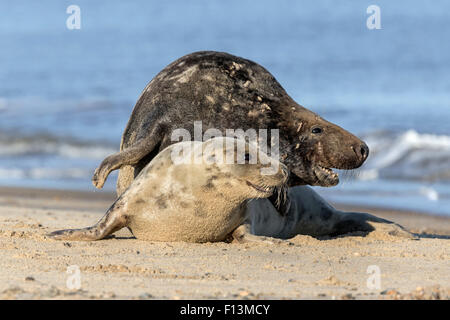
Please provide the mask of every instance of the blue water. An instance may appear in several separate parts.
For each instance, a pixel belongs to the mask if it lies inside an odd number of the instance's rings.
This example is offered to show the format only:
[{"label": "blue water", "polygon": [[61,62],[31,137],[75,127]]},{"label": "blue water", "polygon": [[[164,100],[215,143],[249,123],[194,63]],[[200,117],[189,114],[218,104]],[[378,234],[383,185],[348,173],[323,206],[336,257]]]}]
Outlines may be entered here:
[{"label": "blue water", "polygon": [[[219,1],[75,1],[11,1],[1,0],[0,9],[0,185],[70,188],[94,190],[90,183],[91,174],[102,158],[118,149],[121,135],[133,107],[143,88],[163,67],[184,54],[200,50],[224,51],[256,61],[268,69],[296,101],[365,139],[371,149],[371,155],[363,168],[333,189],[316,189],[332,201],[393,207],[450,215],[450,1]],[[366,28],[367,6],[377,4],[381,9],[381,30],[370,30]],[[81,9],[81,30],[68,30],[66,7],[76,3]],[[114,176],[109,179],[106,189],[113,190]]]}]

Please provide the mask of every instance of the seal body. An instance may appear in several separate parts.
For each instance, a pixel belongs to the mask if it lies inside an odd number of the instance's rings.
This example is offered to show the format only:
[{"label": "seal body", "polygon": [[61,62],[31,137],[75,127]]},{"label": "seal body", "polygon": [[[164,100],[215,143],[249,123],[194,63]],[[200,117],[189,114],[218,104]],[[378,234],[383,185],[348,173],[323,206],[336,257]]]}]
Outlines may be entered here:
[{"label": "seal body", "polygon": [[[305,108],[292,99],[273,76],[262,66],[252,61],[223,52],[202,51],[189,54],[171,63],[152,79],[143,91],[134,108],[123,134],[119,152],[105,158],[95,172],[93,178],[94,187],[101,188],[111,171],[120,169],[117,185],[118,197],[122,194],[150,161],[167,146],[177,141],[172,139],[173,131],[182,128],[188,131],[192,139],[197,139],[194,128],[194,121],[200,121],[202,125],[200,139],[207,130],[214,128],[224,133],[227,129],[241,129],[245,133],[252,129],[279,129],[279,144],[280,160],[290,170],[288,186],[310,185],[333,186],[339,183],[339,177],[332,169],[352,169],[361,166],[368,156],[369,150],[366,144],[354,135]],[[304,203],[312,203],[312,219],[303,219],[303,209],[295,210],[286,206],[274,206],[277,195],[273,195],[265,202],[270,209],[263,211],[276,213],[273,219],[286,228],[290,228],[296,225],[301,232],[316,234],[322,234],[322,228],[332,233],[337,227],[328,220],[323,218],[330,212],[322,199],[315,197]],[[296,216],[298,220],[293,224],[284,219],[285,214],[291,219]],[[280,232],[282,237],[293,234],[293,230]],[[312,195],[306,188],[301,193]],[[299,209],[301,204],[294,199],[293,203],[297,203]]]},{"label": "seal body", "polygon": [[[157,155],[140,173],[122,195],[118,198],[105,215],[96,225],[88,228],[56,231],[48,236],[56,239],[75,240],[98,240],[123,227],[128,227],[135,237],[142,240],[161,241],[211,242],[224,240],[246,220],[246,201],[250,199],[270,196],[275,188],[286,182],[288,172],[284,165],[260,152],[257,161],[250,164],[249,157],[258,153],[257,147],[241,141],[245,146],[244,163],[235,163],[233,154],[231,161],[225,162],[228,156],[227,150],[234,151],[239,140],[232,138],[215,138],[204,142],[182,142],[170,146]],[[271,174],[263,174],[264,163],[276,164],[277,170]]]},{"label": "seal body", "polygon": [[221,52],[203,51],[189,54],[175,61],[162,70],[145,88],[135,106],[122,137],[119,153],[109,156],[100,164],[93,177],[93,183],[98,188],[102,187],[107,177],[112,170],[120,169],[117,185],[118,196],[122,193],[145,166],[163,149],[174,142],[171,138],[173,131],[180,128],[187,129],[195,140],[194,121],[202,122],[202,134],[212,128],[220,130],[225,135],[225,129],[241,129],[245,132],[250,129],[279,129],[279,149],[281,160],[291,171],[289,185],[310,185],[333,186],[339,182],[339,177],[331,168],[352,169],[360,166],[367,158],[368,148],[364,142],[340,127],[327,121],[294,101],[271,74],[259,64],[246,59]]},{"label": "seal body", "polygon": [[370,232],[376,230],[394,236],[406,238],[415,238],[415,236],[396,223],[366,213],[354,212],[344,212],[336,209],[327,202],[309,186],[298,186],[289,188],[287,196],[289,203],[287,212],[282,216],[269,200],[265,199],[257,199],[247,204],[248,232],[254,235],[272,237],[276,238],[287,239],[300,235],[308,235],[316,237],[331,236],[336,236],[346,234],[353,232]]}]

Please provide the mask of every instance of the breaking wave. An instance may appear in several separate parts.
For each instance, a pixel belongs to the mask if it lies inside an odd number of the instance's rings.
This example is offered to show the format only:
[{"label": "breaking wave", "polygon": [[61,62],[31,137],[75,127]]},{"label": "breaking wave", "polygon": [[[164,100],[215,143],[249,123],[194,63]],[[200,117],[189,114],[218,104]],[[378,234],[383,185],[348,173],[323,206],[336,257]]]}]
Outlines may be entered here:
[{"label": "breaking wave", "polygon": [[380,178],[387,179],[414,180],[434,182],[435,181],[450,181],[450,136],[443,135],[421,134],[413,130],[409,130],[403,133],[377,132],[367,135],[363,138],[370,147],[370,156],[358,175],[358,179],[363,180],[368,180]]},{"label": "breaking wave", "polygon": [[118,149],[101,141],[95,142],[86,142],[68,138],[61,138],[46,134],[28,135],[12,135],[0,133],[0,157],[18,157],[57,156],[62,158],[73,159],[77,158],[84,159],[102,159],[110,154],[118,151]]}]

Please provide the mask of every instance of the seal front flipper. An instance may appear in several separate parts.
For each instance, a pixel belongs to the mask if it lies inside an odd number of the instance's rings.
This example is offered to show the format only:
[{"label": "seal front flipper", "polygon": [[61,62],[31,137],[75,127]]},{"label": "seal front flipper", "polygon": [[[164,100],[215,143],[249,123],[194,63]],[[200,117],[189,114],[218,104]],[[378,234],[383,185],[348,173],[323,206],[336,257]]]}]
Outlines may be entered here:
[{"label": "seal front flipper", "polygon": [[131,146],[115,154],[111,155],[104,159],[100,165],[95,171],[92,180],[94,186],[99,189],[102,188],[109,174],[113,171],[120,168],[125,165],[135,165],[148,154],[160,143],[162,137],[161,133],[162,131],[160,125],[155,125],[152,131]]},{"label": "seal front flipper", "polygon": [[127,225],[127,217],[123,210],[123,205],[120,197],[110,208],[102,218],[94,225],[90,227],[79,229],[68,229],[55,231],[46,235],[49,237],[56,240],[90,241],[99,240],[119,230]]},{"label": "seal front flipper", "polygon": [[255,235],[250,233],[250,229],[251,229],[249,224],[243,224],[237,228],[231,233],[231,237],[232,243],[238,243],[242,244],[247,243],[273,244],[291,244],[291,242],[287,240],[278,239],[270,237],[265,236],[261,236]]}]

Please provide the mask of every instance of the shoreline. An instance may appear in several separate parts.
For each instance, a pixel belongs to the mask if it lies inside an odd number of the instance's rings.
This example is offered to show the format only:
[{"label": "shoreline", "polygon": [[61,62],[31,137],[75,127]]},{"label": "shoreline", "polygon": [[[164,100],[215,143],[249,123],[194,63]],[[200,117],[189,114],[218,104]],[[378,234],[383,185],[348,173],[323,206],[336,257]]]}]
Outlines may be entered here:
[{"label": "shoreline", "polygon": [[[113,237],[94,242],[57,241],[46,238],[44,234],[58,229],[84,227],[94,224],[105,212],[115,198],[115,193],[102,191],[93,192],[9,187],[0,187],[0,248],[2,255],[0,262],[0,299],[417,299],[450,299],[450,276],[448,272],[450,257],[450,218],[410,212],[338,205],[339,209],[368,212],[401,224],[411,231],[419,234],[419,240],[399,238],[373,232],[366,235],[353,234],[322,240],[300,234],[286,243],[264,244],[203,243],[205,244],[149,242],[136,240],[126,228],[116,232]],[[67,270],[72,265],[80,271],[81,287],[77,289],[66,285],[70,275]],[[380,269],[380,286],[373,288],[367,286],[370,266]]]},{"label": "shoreline", "polygon": [[[97,209],[101,211],[102,205],[104,202],[104,211],[108,208],[116,198],[115,192],[95,189],[92,191],[56,189],[47,188],[17,187],[0,186],[0,205],[3,197],[9,197],[27,199],[29,205],[31,199],[36,198],[36,199],[47,198],[51,201],[47,205],[52,208],[81,209],[87,209],[91,207],[86,202],[80,203],[79,200],[86,200],[91,201],[93,210]],[[448,216],[417,211],[413,211],[386,207],[364,206],[342,203],[330,202],[334,207],[340,210],[351,212],[366,212],[398,223],[406,227],[415,233],[444,233],[441,235],[450,236],[450,217]]]},{"label": "shoreline", "polygon": [[[66,199],[72,199],[87,198],[91,200],[105,200],[114,201],[116,195],[114,191],[109,191],[93,189],[92,191],[73,189],[42,188],[0,185],[0,197],[4,196],[25,197],[47,197],[51,198],[58,197],[62,197]],[[404,209],[393,208],[388,206],[384,207],[380,206],[362,205],[356,205],[347,203],[335,202],[329,202],[334,206],[340,210],[353,211],[369,210],[373,212],[391,212],[401,214],[423,215],[437,218],[450,219],[450,216],[433,213]]]}]

